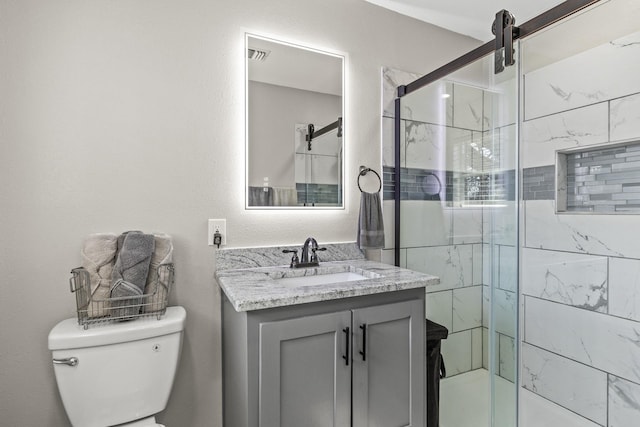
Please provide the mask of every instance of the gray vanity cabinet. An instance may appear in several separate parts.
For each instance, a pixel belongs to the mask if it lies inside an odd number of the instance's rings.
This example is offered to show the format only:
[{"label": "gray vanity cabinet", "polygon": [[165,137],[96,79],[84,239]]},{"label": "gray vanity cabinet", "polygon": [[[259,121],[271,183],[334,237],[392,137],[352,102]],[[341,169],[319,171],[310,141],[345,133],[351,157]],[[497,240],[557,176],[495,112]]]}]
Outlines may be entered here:
[{"label": "gray vanity cabinet", "polygon": [[351,404],[351,370],[347,355],[351,313],[347,311],[265,323],[260,324],[260,377],[259,388],[260,413],[259,417],[260,427],[275,426],[348,426],[350,422]]},{"label": "gray vanity cabinet", "polygon": [[425,422],[425,392],[424,331],[424,301],[414,300],[353,310],[353,321],[355,336],[353,354],[353,427],[385,427],[392,426],[423,427]]},{"label": "gray vanity cabinet", "polygon": [[425,427],[425,392],[424,288],[340,300],[240,313],[225,303],[223,307],[223,327],[225,387],[225,426],[268,427],[387,427],[392,426]]}]

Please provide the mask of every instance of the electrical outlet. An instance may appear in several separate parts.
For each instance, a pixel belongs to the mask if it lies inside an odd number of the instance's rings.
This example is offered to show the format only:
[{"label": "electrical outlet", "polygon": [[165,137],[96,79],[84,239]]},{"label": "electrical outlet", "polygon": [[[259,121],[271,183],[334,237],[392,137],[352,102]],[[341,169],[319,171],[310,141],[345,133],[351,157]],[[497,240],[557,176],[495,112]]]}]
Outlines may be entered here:
[{"label": "electrical outlet", "polygon": [[214,235],[217,230],[222,236],[221,246],[225,246],[227,244],[226,221],[226,219],[208,219],[208,246],[214,246],[213,239]]}]

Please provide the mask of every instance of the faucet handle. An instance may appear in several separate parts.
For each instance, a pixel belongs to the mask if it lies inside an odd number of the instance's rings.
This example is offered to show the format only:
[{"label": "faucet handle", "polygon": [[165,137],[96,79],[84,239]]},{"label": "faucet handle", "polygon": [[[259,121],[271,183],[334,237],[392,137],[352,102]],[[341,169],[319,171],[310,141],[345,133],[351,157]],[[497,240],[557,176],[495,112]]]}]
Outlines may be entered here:
[{"label": "faucet handle", "polygon": [[328,249],[325,247],[321,247],[323,248],[312,248],[312,252],[313,252],[311,259],[311,262],[316,262],[318,261],[318,257],[316,253],[318,251],[325,251]]},{"label": "faucet handle", "polygon": [[281,252],[286,253],[293,253],[291,260],[290,268],[296,267],[299,262],[298,253],[297,255],[297,250],[293,250],[285,249]]}]

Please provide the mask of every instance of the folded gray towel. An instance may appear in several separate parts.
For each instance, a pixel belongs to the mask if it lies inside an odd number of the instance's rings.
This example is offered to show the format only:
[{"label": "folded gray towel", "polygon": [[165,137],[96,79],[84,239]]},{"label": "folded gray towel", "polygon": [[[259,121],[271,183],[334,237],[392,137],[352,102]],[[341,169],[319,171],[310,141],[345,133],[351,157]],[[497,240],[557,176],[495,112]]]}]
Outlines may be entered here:
[{"label": "folded gray towel", "polygon": [[379,192],[373,193],[361,192],[361,199],[358,226],[357,244],[362,249],[373,249],[384,248],[385,244],[384,237],[384,227],[382,213],[382,206]]},{"label": "folded gray towel", "polygon": [[141,298],[136,298],[143,294],[149,272],[150,262],[155,246],[154,236],[137,231],[130,231],[118,237],[118,252],[112,275],[111,298],[132,297],[128,300],[111,301],[111,315],[116,317],[127,316],[138,314],[140,310]]},{"label": "folded gray towel", "polygon": [[249,206],[273,206],[273,189],[270,187],[248,187],[248,202]]}]

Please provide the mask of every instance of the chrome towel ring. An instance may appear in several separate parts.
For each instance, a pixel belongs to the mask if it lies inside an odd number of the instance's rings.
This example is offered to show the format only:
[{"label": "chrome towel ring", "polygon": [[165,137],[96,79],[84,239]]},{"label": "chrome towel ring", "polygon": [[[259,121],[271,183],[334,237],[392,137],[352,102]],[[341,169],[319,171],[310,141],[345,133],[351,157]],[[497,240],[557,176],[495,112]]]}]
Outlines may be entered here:
[{"label": "chrome towel ring", "polygon": [[361,187],[360,184],[360,178],[365,175],[369,172],[373,172],[377,177],[379,181],[379,188],[377,191],[379,193],[382,187],[382,181],[379,174],[374,170],[370,168],[364,166],[360,166],[360,171],[358,176],[357,183],[358,187],[361,192],[364,192]]}]

